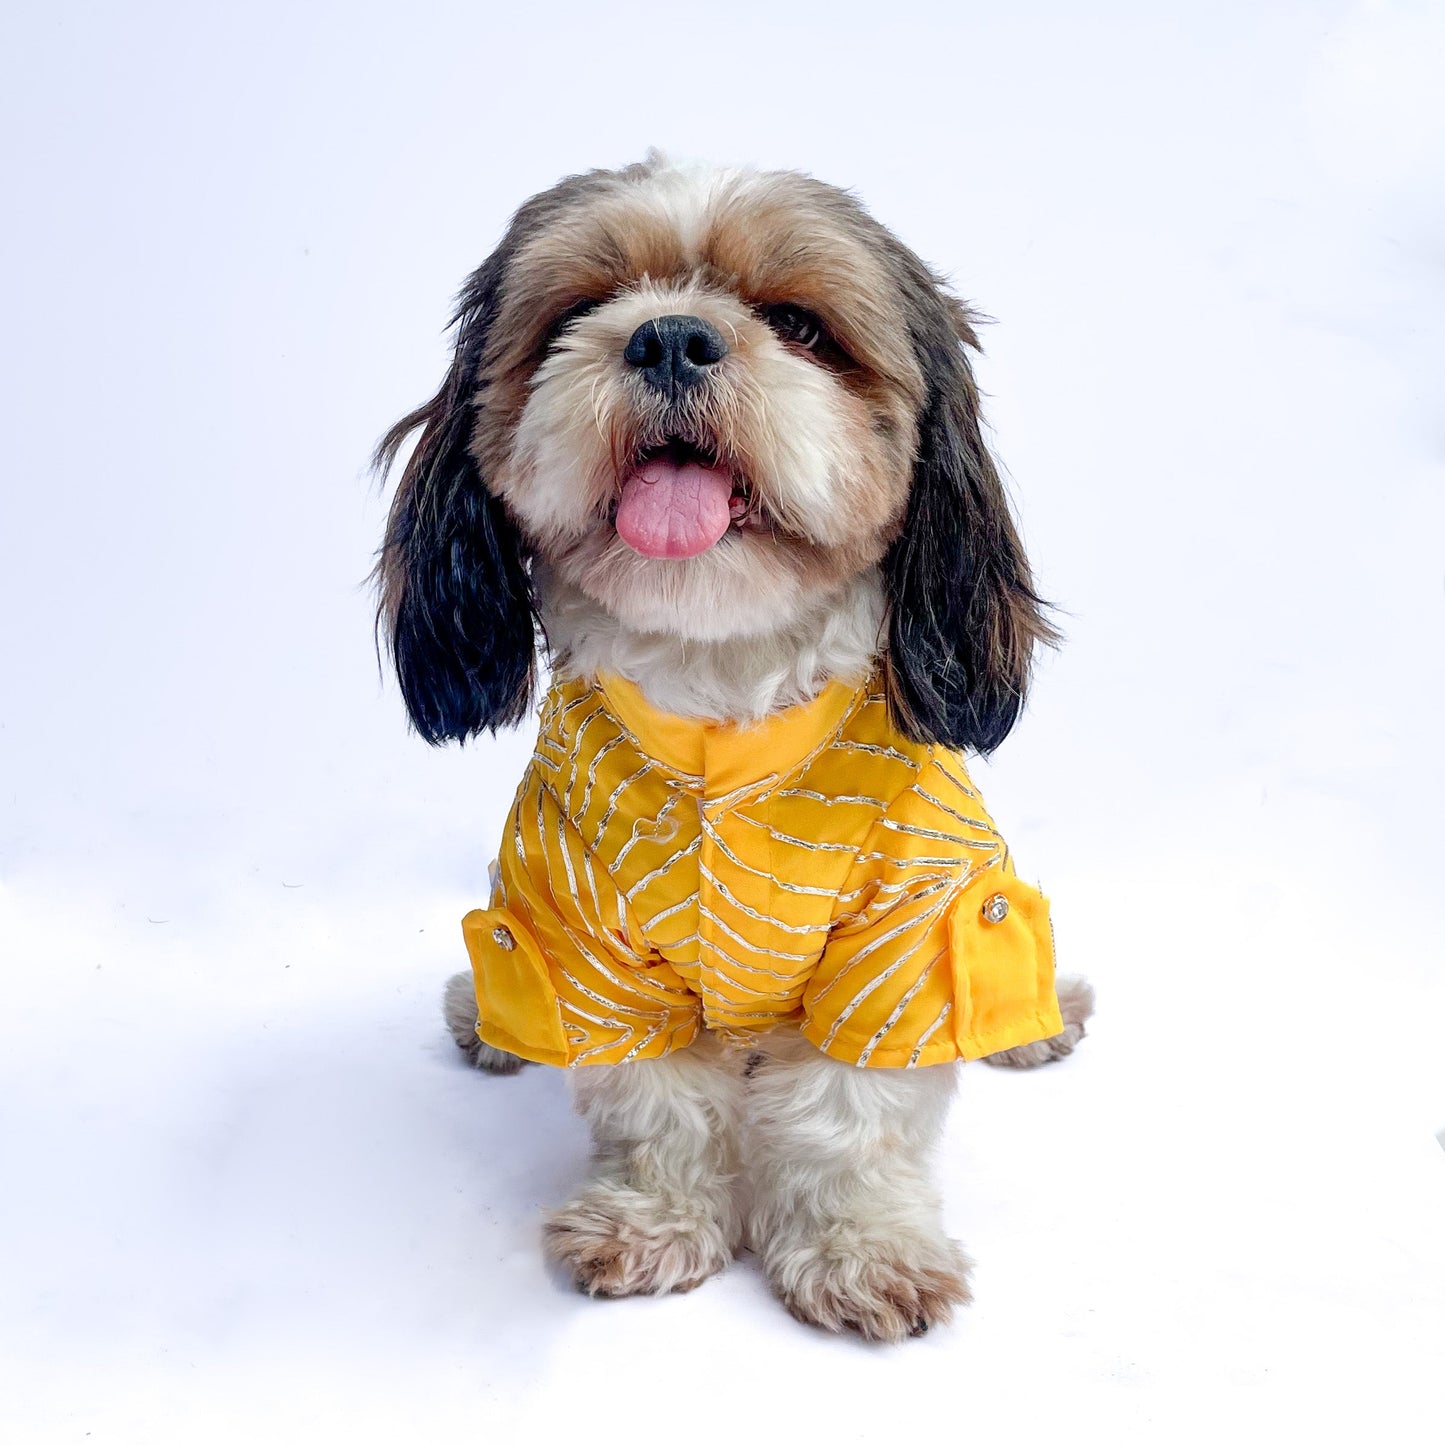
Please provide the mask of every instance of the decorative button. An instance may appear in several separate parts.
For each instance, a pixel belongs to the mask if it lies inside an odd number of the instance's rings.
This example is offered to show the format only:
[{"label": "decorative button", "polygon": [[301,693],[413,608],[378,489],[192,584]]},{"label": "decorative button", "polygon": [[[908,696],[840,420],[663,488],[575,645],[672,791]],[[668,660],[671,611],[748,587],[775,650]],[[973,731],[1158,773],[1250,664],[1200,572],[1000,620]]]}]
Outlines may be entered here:
[{"label": "decorative button", "polygon": [[1010,907],[1007,897],[1002,893],[995,893],[986,900],[982,908],[982,916],[987,922],[996,924],[1002,922],[1008,915]]},{"label": "decorative button", "polygon": [[499,947],[505,951],[511,951],[515,946],[515,939],[510,930],[504,926],[497,926],[492,933],[492,938]]}]

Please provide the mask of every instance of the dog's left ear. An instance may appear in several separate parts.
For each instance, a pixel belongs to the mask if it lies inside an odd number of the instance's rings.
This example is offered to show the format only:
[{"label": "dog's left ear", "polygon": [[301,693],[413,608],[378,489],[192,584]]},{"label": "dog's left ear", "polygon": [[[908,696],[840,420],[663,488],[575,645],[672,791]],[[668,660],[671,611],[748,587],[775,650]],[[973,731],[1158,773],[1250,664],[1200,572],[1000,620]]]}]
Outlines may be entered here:
[{"label": "dog's left ear", "polygon": [[905,526],[884,562],[889,602],[889,646],[885,673],[890,710],[898,726],[916,741],[987,753],[1000,744],[1014,725],[1025,699],[1035,646],[1058,638],[1037,595],[998,472],[982,438],[976,385],[964,349],[979,347],[969,312],[910,254],[904,284],[913,344],[928,390],[919,423],[919,441]]},{"label": "dog's left ear", "polygon": [[410,433],[421,427],[421,435],[398,484],[376,573],[380,594],[377,624],[387,639],[410,718],[421,737],[435,745],[522,721],[530,705],[536,682],[536,618],[529,570],[520,534],[500,502],[488,491],[470,447],[478,400],[478,371],[495,311],[506,258],[506,243],[469,280],[457,305],[455,356],[438,394],[392,427],[377,449],[377,467],[384,475]]}]

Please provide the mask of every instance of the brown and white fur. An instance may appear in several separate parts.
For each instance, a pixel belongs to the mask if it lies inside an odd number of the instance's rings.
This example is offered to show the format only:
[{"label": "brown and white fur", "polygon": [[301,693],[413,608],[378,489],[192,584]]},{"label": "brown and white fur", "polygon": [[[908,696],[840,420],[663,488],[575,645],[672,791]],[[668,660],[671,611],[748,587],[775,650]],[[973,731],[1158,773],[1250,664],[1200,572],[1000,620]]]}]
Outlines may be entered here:
[{"label": "brown and white fur", "polygon": [[[641,165],[569,178],[525,204],[459,300],[455,359],[439,393],[389,432],[378,455],[388,467],[414,429],[422,431],[397,487],[380,564],[381,620],[416,730],[434,744],[524,720],[535,694],[539,645],[559,675],[620,674],[666,712],[746,723],[815,696],[830,680],[882,675],[896,724],[917,740],[988,751],[1005,737],[1023,703],[1034,646],[1051,638],[996,470],[983,443],[967,349],[977,346],[971,315],[920,261],[845,193],[799,174],[675,167],[653,154]],[[595,1138],[594,1179],[547,1220],[547,1246],[586,1291],[607,1296],[691,1289],[749,1245],[797,1318],[887,1341],[922,1332],[968,1299],[968,1260],[944,1231],[928,1167],[955,1083],[956,1068],[860,1069],[833,1061],[786,1029],[761,1037],[750,1055],[711,1040],[656,1061],[574,1071],[574,1096]],[[728,532],[701,554],[679,559],[639,555],[616,532],[617,501],[630,477],[662,451],[730,471],[734,487]],[[667,317],[717,341],[705,362],[658,385],[624,356]],[[994,1060],[1029,1067],[1072,1051],[1093,1005],[1087,983],[1060,982],[1064,1034]],[[492,1073],[512,1072],[519,1062],[477,1041],[469,976],[447,985],[446,1021],[471,1062]]]}]

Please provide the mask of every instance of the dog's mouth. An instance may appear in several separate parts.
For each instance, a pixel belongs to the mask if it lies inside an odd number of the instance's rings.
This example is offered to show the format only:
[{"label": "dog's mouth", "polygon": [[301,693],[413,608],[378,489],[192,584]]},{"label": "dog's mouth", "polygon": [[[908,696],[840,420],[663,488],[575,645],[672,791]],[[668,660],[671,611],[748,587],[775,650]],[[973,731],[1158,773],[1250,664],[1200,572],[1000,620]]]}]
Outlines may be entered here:
[{"label": "dog's mouth", "polygon": [[674,435],[640,449],[620,477],[620,490],[610,517],[620,538],[635,551],[646,557],[677,560],[698,556],[719,542],[731,530],[739,530],[755,516],[752,491],[735,466],[710,441]]}]

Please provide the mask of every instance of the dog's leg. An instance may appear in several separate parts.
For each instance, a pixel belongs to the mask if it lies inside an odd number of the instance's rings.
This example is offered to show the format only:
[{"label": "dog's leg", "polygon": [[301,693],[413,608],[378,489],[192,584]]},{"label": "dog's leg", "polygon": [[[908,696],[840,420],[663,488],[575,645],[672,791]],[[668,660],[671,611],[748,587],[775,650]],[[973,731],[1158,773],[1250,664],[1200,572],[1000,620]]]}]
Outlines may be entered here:
[{"label": "dog's leg", "polygon": [[957,1077],[954,1064],[914,1069],[861,1069],[827,1058],[795,1034],[769,1034],[759,1042],[767,1055],[751,1075],[747,1162],[755,1196],[749,1238],[781,1300],[797,1318],[835,1331],[852,1330],[870,1339],[898,1340],[949,1319],[953,1306],[968,1302],[968,1259],[942,1229],[939,1202],[928,1172],[929,1156],[939,1136]]},{"label": "dog's leg", "polygon": [[448,1030],[469,1063],[483,1072],[502,1075],[516,1074],[527,1061],[482,1041],[476,1034],[477,1008],[473,980],[471,973],[459,973],[448,979],[443,998],[443,1011]]},{"label": "dog's leg", "polygon": [[1031,1068],[1068,1056],[1085,1034],[1085,1023],[1094,1011],[1095,998],[1092,986],[1081,976],[1058,978],[1056,988],[1064,1030],[1053,1037],[986,1056],[985,1062],[998,1067]]},{"label": "dog's leg", "polygon": [[579,1288],[590,1294],[612,1296],[689,1290],[726,1266],[739,1246],[743,1219],[736,1196],[743,1057],[705,1037],[692,1046],[655,1061],[576,1069],[571,1076],[576,1106],[590,1126],[594,1141],[594,1178],[573,1201],[550,1214],[546,1226],[547,1251],[571,1270]]}]

